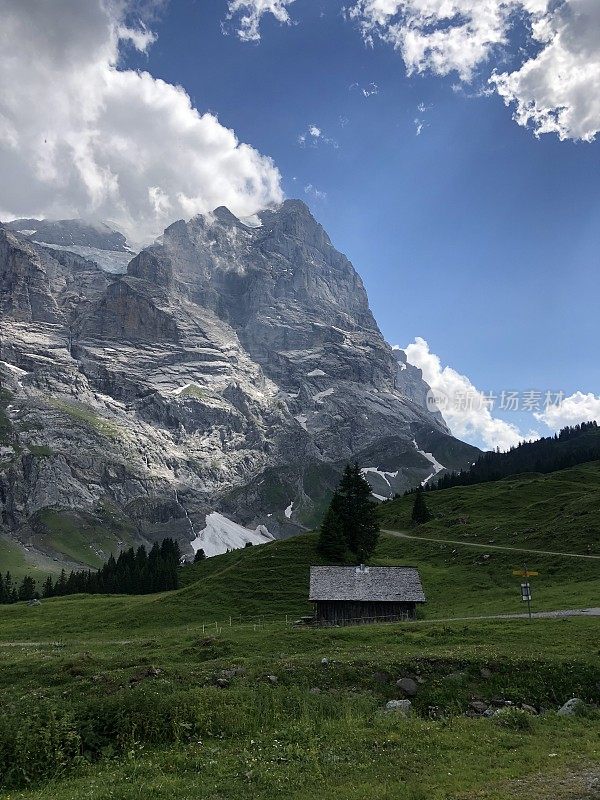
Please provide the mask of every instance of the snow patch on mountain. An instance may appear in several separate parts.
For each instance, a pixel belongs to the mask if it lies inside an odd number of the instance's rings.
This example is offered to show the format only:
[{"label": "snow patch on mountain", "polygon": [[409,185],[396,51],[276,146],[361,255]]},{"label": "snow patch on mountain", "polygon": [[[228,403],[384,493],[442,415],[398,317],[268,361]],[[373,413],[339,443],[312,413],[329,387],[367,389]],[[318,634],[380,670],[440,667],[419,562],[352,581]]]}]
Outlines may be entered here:
[{"label": "snow patch on mountain", "polygon": [[238,524],[217,512],[212,512],[206,516],[206,525],[190,544],[195,554],[201,548],[207,557],[221,554],[233,549],[239,549],[245,547],[247,543],[258,545],[273,541],[274,537],[269,533],[266,527],[262,525],[253,531]]},{"label": "snow patch on mountain", "polygon": [[419,448],[417,442],[413,438],[413,442],[415,449],[431,463],[433,467],[433,472],[426,478],[421,482],[421,486],[425,486],[432,478],[446,467],[436,460],[432,453],[425,452]]}]

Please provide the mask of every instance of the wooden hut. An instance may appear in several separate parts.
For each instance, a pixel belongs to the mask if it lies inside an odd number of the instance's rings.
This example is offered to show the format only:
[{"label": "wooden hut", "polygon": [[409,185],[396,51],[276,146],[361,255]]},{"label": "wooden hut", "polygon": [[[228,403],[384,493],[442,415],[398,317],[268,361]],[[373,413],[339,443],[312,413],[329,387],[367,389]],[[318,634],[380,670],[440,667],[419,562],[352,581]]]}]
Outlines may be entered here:
[{"label": "wooden hut", "polygon": [[418,571],[415,567],[377,566],[310,566],[310,599],[315,605],[316,623],[338,625],[373,623],[377,622],[410,620],[415,618],[417,605],[426,602]]}]

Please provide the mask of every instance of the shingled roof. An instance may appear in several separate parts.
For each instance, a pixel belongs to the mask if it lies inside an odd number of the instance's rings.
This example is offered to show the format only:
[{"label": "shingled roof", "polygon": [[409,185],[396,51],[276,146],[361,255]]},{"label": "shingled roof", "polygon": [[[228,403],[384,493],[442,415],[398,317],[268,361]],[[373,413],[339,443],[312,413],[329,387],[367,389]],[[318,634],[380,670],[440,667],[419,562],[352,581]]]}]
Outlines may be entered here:
[{"label": "shingled roof", "polygon": [[310,601],[317,601],[413,602],[421,603],[426,601],[418,570],[412,567],[367,567],[345,566],[310,566]]}]

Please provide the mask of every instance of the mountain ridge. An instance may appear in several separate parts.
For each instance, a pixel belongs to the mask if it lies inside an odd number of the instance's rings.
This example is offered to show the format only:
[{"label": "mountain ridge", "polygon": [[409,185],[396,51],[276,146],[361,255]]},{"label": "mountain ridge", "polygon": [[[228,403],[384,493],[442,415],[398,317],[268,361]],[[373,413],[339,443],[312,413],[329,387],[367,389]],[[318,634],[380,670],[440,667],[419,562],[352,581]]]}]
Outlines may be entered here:
[{"label": "mountain ridge", "polygon": [[433,415],[421,404],[427,388],[418,372],[385,342],[372,315],[361,278],[301,201],[285,201],[278,209],[261,212],[252,228],[221,207],[211,214],[172,223],[158,241],[131,258],[125,274],[113,274],[92,258],[32,239],[7,227],[0,228],[0,285],[3,289],[0,378],[4,387],[5,451],[0,472],[0,508],[4,532],[33,547],[53,553],[56,524],[48,526],[48,511],[103,522],[117,544],[175,534],[188,553],[208,514],[218,511],[251,530],[262,524],[275,536],[289,535],[316,524],[345,460],[358,460],[362,467],[389,472],[383,488],[376,473],[370,475],[375,495],[390,496],[432,476],[432,461],[424,453],[444,452],[448,469],[464,467],[480,451],[453,438],[439,415]]}]

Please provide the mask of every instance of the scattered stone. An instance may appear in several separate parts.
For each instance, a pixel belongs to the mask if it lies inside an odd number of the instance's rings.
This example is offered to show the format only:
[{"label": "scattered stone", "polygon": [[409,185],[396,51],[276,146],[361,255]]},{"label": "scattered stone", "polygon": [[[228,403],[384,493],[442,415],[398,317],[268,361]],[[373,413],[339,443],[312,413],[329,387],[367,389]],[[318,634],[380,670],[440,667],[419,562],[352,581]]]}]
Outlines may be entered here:
[{"label": "scattered stone", "polygon": [[574,697],[567,701],[558,711],[558,715],[568,717],[573,716],[579,712],[585,705],[584,701],[579,698]]},{"label": "scattered stone", "polygon": [[231,668],[223,669],[220,674],[220,676],[226,679],[230,679],[236,677],[242,676],[246,674],[246,670],[242,667],[233,667]]},{"label": "scattered stone", "polygon": [[401,700],[391,700],[386,703],[385,710],[388,713],[395,713],[399,714],[403,716],[407,716],[411,713],[412,709],[412,705],[411,701],[407,699]]},{"label": "scattered stone", "polygon": [[328,658],[327,657],[323,657],[321,660],[321,664],[324,666],[328,666],[329,664],[330,663]]},{"label": "scattered stone", "polygon": [[429,705],[427,710],[427,714],[430,719],[439,719],[443,718],[443,713],[439,706]]},{"label": "scattered stone", "polygon": [[312,687],[309,691],[310,694],[317,695],[321,693],[321,689],[317,687]]},{"label": "scattered stone", "polygon": [[470,702],[469,707],[470,711],[474,712],[477,715],[482,715],[488,710],[488,706],[484,701],[475,700]]},{"label": "scattered stone", "polygon": [[418,686],[416,682],[412,678],[404,677],[397,680],[396,685],[402,692],[406,697],[413,697],[417,694]]},{"label": "scattered stone", "polygon": [[459,682],[464,680],[466,676],[467,675],[463,672],[455,672],[448,674],[446,677],[447,680]]},{"label": "scattered stone", "polygon": [[415,677],[415,679],[418,684],[421,685],[425,684],[426,683],[426,679],[423,677],[419,675]]},{"label": "scattered stone", "polygon": [[532,706],[528,704],[524,703],[523,702],[520,706],[521,710],[532,715],[537,715],[538,711]]},{"label": "scattered stone", "polygon": [[490,669],[486,667],[482,667],[480,670],[480,676],[484,679],[489,679],[492,677],[492,673]]},{"label": "scattered stone", "polygon": [[267,675],[266,678],[267,682],[272,685],[276,685],[278,683],[278,679],[277,676],[273,675]]},{"label": "scattered stone", "polygon": [[220,688],[228,688],[229,686],[229,682],[227,679],[223,678],[218,678],[215,680],[215,684]]}]

